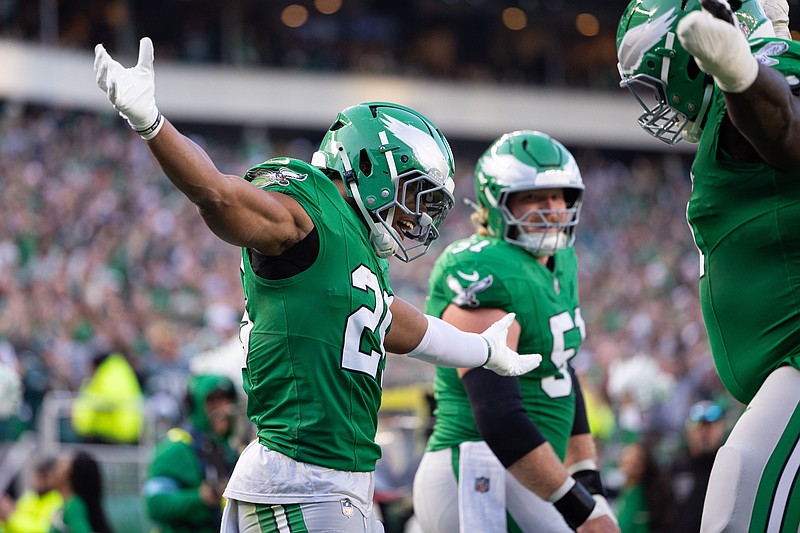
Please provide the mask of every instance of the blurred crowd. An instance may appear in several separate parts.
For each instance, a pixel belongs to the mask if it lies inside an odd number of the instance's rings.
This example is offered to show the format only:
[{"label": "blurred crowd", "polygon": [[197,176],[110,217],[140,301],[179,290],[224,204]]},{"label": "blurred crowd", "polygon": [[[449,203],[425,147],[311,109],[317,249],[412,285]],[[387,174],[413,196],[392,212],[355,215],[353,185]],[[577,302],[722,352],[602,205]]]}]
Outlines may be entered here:
[{"label": "blurred crowd", "polygon": [[100,117],[45,111],[26,115],[21,108],[7,106],[0,122],[0,168],[3,210],[0,216],[0,343],[3,362],[19,368],[28,411],[21,417],[31,425],[43,395],[49,390],[76,390],[89,373],[91,361],[98,353],[117,351],[125,353],[148,391],[181,389],[189,356],[220,345],[236,333],[243,306],[238,277],[239,251],[216,240],[187,200],[170,189],[144,144],[124,130],[116,117]]},{"label": "blurred crowd", "polygon": [[[160,59],[196,63],[234,64],[244,66],[426,77],[430,79],[456,79],[477,81],[612,89],[617,87],[615,40],[616,25],[625,2],[583,2],[578,6],[565,1],[542,2],[531,0],[518,2],[514,30],[504,23],[506,4],[484,0],[412,0],[404,2],[384,2],[377,0],[319,0],[312,2],[237,0],[222,2],[210,0],[173,1],[89,0],[54,2],[7,0],[0,3],[0,36],[88,50],[100,41],[114,49],[134,55],[139,36],[151,36]],[[291,3],[306,11],[298,27],[286,25],[283,10]],[[579,28],[580,14],[589,19]]]}]

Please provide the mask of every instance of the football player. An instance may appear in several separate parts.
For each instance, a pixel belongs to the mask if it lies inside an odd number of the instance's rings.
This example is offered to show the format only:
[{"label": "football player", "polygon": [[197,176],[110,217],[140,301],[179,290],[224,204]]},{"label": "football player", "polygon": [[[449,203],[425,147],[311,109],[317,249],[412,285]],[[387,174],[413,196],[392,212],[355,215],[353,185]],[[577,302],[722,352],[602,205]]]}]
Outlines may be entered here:
[{"label": "football player", "polygon": [[510,311],[517,316],[510,329],[509,344],[519,350],[535,350],[545,356],[540,367],[519,377],[502,377],[477,369],[438,368],[433,388],[437,406],[434,429],[413,483],[414,512],[423,530],[429,533],[456,533],[460,531],[522,531],[527,532],[618,531],[601,482],[594,443],[589,428],[579,382],[570,366],[586,334],[578,297],[578,267],[573,245],[585,188],[577,164],[568,149],[544,133],[518,130],[496,140],[476,163],[475,180],[477,203],[473,219],[477,233],[451,244],[437,260],[431,274],[426,311],[462,329],[478,332]]},{"label": "football player", "polygon": [[240,336],[244,346],[243,379],[248,415],[259,435],[241,454],[224,494],[228,500],[222,520],[222,532],[339,531],[347,533],[383,531],[372,512],[375,464],[381,448],[374,442],[386,350],[449,367],[484,367],[509,375],[525,373],[540,363],[540,355],[518,355],[504,343],[513,315],[503,317],[480,334],[465,333],[436,318],[428,317],[393,294],[388,277],[388,258],[394,254],[407,262],[427,251],[453,202],[453,157],[445,138],[429,120],[409,108],[389,103],[365,103],[345,109],[330,127],[311,163],[288,158],[275,158],[249,170],[244,178],[222,174],[202,149],[183,135],[159,113],[155,103],[152,41],[141,39],[138,65],[127,69],[111,58],[102,45],[96,47],[95,67],[97,82],[115,108],[144,140],[171,182],[195,204],[208,227],[221,239],[242,249],[241,276],[245,299],[245,313]]},{"label": "football player", "polygon": [[[800,492],[797,488],[800,459],[800,271],[800,119],[800,44],[775,37],[772,26],[756,0],[731,2],[738,9],[716,0],[673,0],[633,0],[623,15],[616,35],[621,81],[643,103],[651,101],[638,121],[648,132],[672,144],[684,139],[699,142],[692,168],[693,189],[688,206],[688,218],[700,255],[700,300],[715,364],[725,387],[735,398],[748,405],[715,460],[706,496],[701,531],[797,531],[800,523]],[[778,14],[788,21],[788,6]]]}]

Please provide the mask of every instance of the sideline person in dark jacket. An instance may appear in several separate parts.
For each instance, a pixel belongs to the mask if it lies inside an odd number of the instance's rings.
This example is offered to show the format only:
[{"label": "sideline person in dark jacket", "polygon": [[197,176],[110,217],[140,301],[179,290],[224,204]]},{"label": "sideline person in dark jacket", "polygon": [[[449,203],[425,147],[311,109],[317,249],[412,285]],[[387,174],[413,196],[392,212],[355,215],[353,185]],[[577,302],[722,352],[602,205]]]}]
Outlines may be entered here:
[{"label": "sideline person in dark jacket", "polygon": [[189,423],[183,428],[172,428],[157,446],[144,488],[144,497],[148,515],[164,533],[199,533],[219,531],[223,502],[222,493],[236,461],[237,451],[231,447],[229,440],[234,428],[233,421],[237,399],[235,387],[232,381],[226,377],[218,375],[200,375],[192,378],[187,385],[187,405],[189,409]]}]

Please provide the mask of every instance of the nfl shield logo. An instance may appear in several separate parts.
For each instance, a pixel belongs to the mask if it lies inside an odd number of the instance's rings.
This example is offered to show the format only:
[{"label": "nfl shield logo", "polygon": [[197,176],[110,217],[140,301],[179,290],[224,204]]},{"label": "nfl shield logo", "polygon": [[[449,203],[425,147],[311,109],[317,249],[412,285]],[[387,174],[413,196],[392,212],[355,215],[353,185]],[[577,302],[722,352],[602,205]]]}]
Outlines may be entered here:
[{"label": "nfl shield logo", "polygon": [[348,518],[353,516],[354,512],[352,502],[348,499],[344,499],[340,502],[341,504],[342,514]]},{"label": "nfl shield logo", "polygon": [[490,487],[490,482],[489,478],[485,477],[479,477],[475,479],[475,491],[479,493],[485,493],[489,491]]}]

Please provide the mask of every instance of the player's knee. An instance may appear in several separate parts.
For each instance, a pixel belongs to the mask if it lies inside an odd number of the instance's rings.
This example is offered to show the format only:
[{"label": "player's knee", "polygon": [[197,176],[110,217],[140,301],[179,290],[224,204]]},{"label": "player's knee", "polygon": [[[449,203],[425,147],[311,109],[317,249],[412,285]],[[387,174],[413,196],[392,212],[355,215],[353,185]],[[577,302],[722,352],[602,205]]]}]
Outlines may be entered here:
[{"label": "player's knee", "polygon": [[757,484],[758,473],[753,471],[754,461],[750,449],[746,446],[729,442],[720,449],[716,456],[705,499],[701,529],[701,533],[736,532],[746,532],[749,524],[754,494],[751,490]]}]

